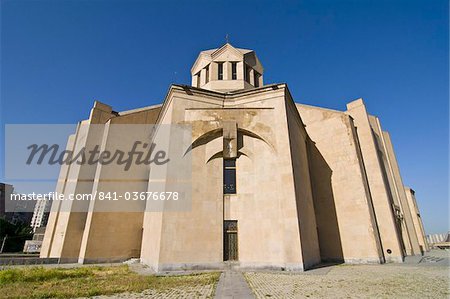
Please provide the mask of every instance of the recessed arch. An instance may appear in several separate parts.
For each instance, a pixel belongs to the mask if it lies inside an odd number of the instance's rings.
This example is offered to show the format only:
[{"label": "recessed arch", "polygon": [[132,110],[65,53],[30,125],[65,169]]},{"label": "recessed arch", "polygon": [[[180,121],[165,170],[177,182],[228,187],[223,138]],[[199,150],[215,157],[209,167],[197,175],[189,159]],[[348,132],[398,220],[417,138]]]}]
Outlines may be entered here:
[{"label": "recessed arch", "polygon": [[187,149],[184,154],[184,156],[195,148],[199,146],[204,145],[219,137],[223,136],[223,130],[222,128],[218,128],[207,132],[203,134],[193,141],[189,147]]},{"label": "recessed arch", "polygon": [[[220,151],[216,153],[209,158],[206,163],[208,163],[213,160],[215,159],[222,158],[223,158],[223,151]],[[237,156],[238,159],[241,156],[245,156],[249,158],[250,159],[251,159],[248,154],[244,153],[245,152],[238,151]]]},{"label": "recessed arch", "polygon": [[[223,136],[223,128],[219,128],[217,129],[211,130],[203,134],[193,141],[192,143],[187,149],[184,154],[184,156],[195,148],[199,146],[204,145],[212,141],[213,140]],[[260,135],[248,130],[242,128],[238,128],[237,131],[243,135],[258,139],[262,141],[269,146],[270,149],[275,152],[275,148],[273,144],[272,144],[267,140],[261,136]]]},{"label": "recessed arch", "polygon": [[244,135],[261,140],[262,141],[268,145],[272,150],[273,151],[275,152],[275,148],[273,144],[272,144],[267,140],[261,136],[253,132],[242,128],[238,128],[238,132],[240,132]]}]

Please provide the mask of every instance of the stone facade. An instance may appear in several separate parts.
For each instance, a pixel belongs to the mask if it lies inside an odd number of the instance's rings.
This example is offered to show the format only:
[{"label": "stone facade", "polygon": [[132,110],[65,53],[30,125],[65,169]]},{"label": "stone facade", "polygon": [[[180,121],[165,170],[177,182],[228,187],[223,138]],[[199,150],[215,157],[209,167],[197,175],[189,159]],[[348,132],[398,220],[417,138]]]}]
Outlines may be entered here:
[{"label": "stone facade", "polygon": [[429,251],[429,245],[426,236],[419,210],[415,196],[415,191],[410,188],[405,186],[405,188],[404,186],[406,196],[413,222],[413,223],[417,237],[421,252],[422,251]]},{"label": "stone facade", "polygon": [[[87,124],[105,124],[106,128],[114,124],[187,124],[193,128],[190,152],[192,160],[191,210],[187,211],[148,211],[144,203],[135,203],[136,211],[102,211],[103,202],[56,202],[52,207],[40,256],[83,263],[119,261],[136,257],[156,271],[187,269],[220,269],[232,264],[235,268],[303,270],[325,261],[356,263],[402,262],[405,256],[418,254],[427,249],[423,228],[414,194],[404,188],[389,134],[382,130],[379,119],[368,113],[362,99],[348,103],[346,112],[296,104],[286,84],[264,84],[262,66],[254,51],[236,48],[227,43],[220,48],[201,52],[191,70],[193,86],[171,85],[163,104],[124,112],[114,112],[110,106],[95,102],[89,119],[82,122],[74,135],[69,137],[67,148],[90,147],[101,139],[103,148],[113,148],[126,141],[125,136],[114,136],[108,129],[96,130]],[[61,168],[57,191],[61,193],[91,193],[111,188],[121,191],[120,179],[134,180],[133,191],[147,191],[153,174],[142,168],[128,173],[102,165],[66,165]],[[235,180],[230,192],[225,190],[225,165],[231,161]],[[229,240],[225,230],[225,223],[232,223],[235,227]],[[118,183],[112,187],[105,182],[110,173]],[[229,258],[229,242],[234,242],[233,258]]]}]

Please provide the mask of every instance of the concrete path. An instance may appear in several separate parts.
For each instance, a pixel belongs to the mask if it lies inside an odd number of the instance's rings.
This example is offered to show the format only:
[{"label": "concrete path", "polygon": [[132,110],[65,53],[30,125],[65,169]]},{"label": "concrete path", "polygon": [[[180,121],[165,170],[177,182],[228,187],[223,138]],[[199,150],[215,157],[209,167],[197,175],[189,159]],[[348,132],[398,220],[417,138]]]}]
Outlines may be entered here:
[{"label": "concrete path", "polygon": [[216,299],[247,298],[255,298],[242,273],[238,272],[231,271],[227,271],[222,273],[216,289],[215,296]]}]

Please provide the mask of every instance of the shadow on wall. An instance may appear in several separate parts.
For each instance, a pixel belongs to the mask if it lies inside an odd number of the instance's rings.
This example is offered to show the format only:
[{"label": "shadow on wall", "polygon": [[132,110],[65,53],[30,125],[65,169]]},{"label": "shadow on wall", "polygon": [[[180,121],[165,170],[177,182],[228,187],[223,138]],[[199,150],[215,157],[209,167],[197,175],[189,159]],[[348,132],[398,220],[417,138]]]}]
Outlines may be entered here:
[{"label": "shadow on wall", "polygon": [[336,210],[331,181],[332,170],[327,163],[313,142],[308,139],[308,150],[310,165],[310,173],[314,202],[314,207],[317,225],[321,259],[323,263],[343,263],[344,260],[337,218]]},{"label": "shadow on wall", "polygon": [[[393,207],[398,205],[394,201],[394,199],[391,188],[394,188],[393,186],[391,187],[391,183],[388,178],[388,173],[387,166],[388,164],[386,155],[380,150],[382,147],[381,143],[376,133],[371,129],[372,136],[376,145],[378,162],[382,171],[382,175],[385,188],[387,194],[389,199],[390,206]],[[393,216],[395,220],[396,231],[397,233],[397,238],[400,244],[403,256],[407,255],[402,228],[402,220],[397,217],[394,211],[391,211],[395,214],[391,216]],[[379,225],[377,222],[377,226]]]}]

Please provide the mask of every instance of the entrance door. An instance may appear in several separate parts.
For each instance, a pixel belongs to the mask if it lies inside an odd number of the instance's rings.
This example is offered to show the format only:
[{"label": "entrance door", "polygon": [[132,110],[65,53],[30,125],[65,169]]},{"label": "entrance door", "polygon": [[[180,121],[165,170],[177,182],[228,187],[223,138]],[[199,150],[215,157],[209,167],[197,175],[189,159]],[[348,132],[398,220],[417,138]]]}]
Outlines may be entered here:
[{"label": "entrance door", "polygon": [[237,221],[235,220],[225,220],[224,223],[224,261],[237,261],[238,259],[238,238]]}]

